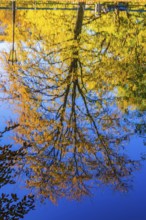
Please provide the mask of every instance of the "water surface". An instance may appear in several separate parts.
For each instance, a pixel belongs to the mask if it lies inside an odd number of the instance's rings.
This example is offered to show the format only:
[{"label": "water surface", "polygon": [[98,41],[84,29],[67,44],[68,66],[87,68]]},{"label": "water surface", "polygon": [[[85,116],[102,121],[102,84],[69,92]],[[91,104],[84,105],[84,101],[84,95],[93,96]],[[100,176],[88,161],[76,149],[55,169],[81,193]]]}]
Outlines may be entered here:
[{"label": "water surface", "polygon": [[0,6],[0,73],[1,77],[0,86],[0,180],[0,219],[47,219],[56,220],[60,218],[64,220],[71,219],[130,220],[145,220],[146,216],[145,206],[146,194],[145,186],[146,182],[145,171],[146,145],[146,34],[145,30],[146,22],[145,4],[139,3],[110,3],[92,4],[80,3],[76,4],[50,3],[33,4],[28,2],[19,3],[14,1]]}]

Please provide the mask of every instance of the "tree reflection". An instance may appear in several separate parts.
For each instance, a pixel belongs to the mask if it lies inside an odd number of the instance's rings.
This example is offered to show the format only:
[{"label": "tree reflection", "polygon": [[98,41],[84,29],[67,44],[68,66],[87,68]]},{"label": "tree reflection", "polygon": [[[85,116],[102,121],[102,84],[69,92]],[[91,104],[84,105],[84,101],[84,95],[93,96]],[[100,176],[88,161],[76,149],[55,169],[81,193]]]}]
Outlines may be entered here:
[{"label": "tree reflection", "polygon": [[19,220],[20,218],[24,218],[24,217],[30,210],[34,209],[34,196],[30,195],[26,196],[23,197],[22,200],[19,199],[16,194],[6,195],[7,194],[2,194],[0,197],[0,217],[4,220]]},{"label": "tree reflection", "polygon": [[[130,186],[130,182],[133,172],[139,168],[140,162],[132,159],[125,155],[122,149],[134,133],[137,126],[136,115],[133,111],[129,109],[134,103],[131,95],[128,96],[130,101],[123,108],[123,102],[128,99],[125,95],[121,95],[120,90],[124,90],[123,94],[128,91],[131,94],[131,85],[136,84],[140,77],[145,78],[145,74],[143,65],[145,52],[144,37],[144,33],[142,27],[145,17],[138,15],[141,22],[137,23],[137,17],[118,13],[118,21],[114,25],[111,20],[116,17],[106,14],[101,19],[95,18],[84,11],[85,4],[80,2],[77,16],[72,12],[65,14],[54,12],[43,14],[42,19],[49,20],[49,36],[44,27],[44,34],[41,30],[40,27],[33,23],[33,18],[30,22],[35,30],[34,34],[30,30],[23,35],[24,41],[17,43],[21,49],[21,58],[22,62],[12,66],[8,65],[7,70],[10,78],[10,82],[7,87],[7,92],[17,100],[16,105],[16,109],[19,114],[19,125],[16,129],[16,134],[15,139],[18,144],[29,146],[25,148],[25,154],[18,157],[19,158],[23,157],[24,166],[22,171],[27,173],[26,187],[35,189],[42,199],[48,198],[55,202],[62,197],[66,197],[78,199],[85,195],[90,195],[92,185],[110,185],[116,190],[127,191]],[[138,108],[143,116],[145,108]],[[21,34],[25,22],[25,18],[21,28]],[[111,21],[111,29],[108,28]],[[26,41],[28,34],[30,38]],[[131,116],[133,120],[128,120]]]},{"label": "tree reflection", "polygon": [[[12,145],[6,145],[4,146],[0,146],[0,188],[1,188],[6,185],[11,184],[15,184],[16,178],[19,172],[18,172],[20,167],[21,159],[22,161],[25,154],[24,151],[24,147],[19,148],[21,149],[16,150],[12,149]],[[25,196],[21,199],[19,199],[17,194],[14,193],[10,194],[2,193],[0,197],[0,218],[4,220],[16,220],[24,217],[30,210],[34,209],[34,196],[32,195],[27,195]],[[14,129],[20,125],[17,124],[12,124],[8,126],[1,132],[0,133],[0,138],[2,138],[5,133],[9,131]],[[19,167],[16,166],[19,164]]]}]

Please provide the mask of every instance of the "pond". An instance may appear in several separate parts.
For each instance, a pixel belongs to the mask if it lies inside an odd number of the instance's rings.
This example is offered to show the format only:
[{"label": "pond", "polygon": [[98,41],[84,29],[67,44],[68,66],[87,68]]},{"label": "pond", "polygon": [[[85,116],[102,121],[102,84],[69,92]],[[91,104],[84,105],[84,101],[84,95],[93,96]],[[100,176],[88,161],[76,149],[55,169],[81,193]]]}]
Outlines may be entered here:
[{"label": "pond", "polygon": [[146,117],[146,6],[143,2],[96,2],[55,2],[43,1],[1,1],[0,6],[0,141],[0,220],[15,220],[19,219],[34,220],[46,219],[55,220],[61,219],[66,220],[96,219],[103,220],[146,220],[146,214]]}]

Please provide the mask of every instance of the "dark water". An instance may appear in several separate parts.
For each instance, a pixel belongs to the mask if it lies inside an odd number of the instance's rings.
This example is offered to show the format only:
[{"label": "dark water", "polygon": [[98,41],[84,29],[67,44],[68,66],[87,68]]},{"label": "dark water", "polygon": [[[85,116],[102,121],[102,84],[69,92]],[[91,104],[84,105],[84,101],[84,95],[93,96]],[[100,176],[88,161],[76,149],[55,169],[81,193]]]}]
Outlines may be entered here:
[{"label": "dark water", "polygon": [[61,219],[66,220],[70,219],[129,220],[146,220],[146,179],[145,175],[146,171],[146,75],[146,20],[145,5],[141,3],[134,4],[128,3],[93,5],[88,5],[81,3],[75,5],[67,4],[18,4],[14,3],[0,5],[0,101],[0,219],[8,220],[19,219],[34,220],[47,219],[54,220]]}]

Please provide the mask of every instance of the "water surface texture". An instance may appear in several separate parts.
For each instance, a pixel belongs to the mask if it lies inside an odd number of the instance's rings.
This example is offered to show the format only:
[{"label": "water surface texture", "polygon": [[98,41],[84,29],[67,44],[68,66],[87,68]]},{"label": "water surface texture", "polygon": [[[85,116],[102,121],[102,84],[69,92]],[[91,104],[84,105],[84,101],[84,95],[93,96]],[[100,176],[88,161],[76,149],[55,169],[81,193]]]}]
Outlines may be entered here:
[{"label": "water surface texture", "polygon": [[81,2],[77,3],[38,1],[1,1],[0,6],[0,115],[0,220],[18,220],[23,218],[27,220],[73,220],[146,220],[146,108],[146,3],[142,2],[107,2],[89,3]]}]

